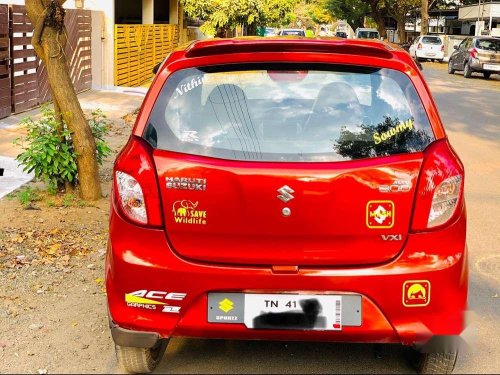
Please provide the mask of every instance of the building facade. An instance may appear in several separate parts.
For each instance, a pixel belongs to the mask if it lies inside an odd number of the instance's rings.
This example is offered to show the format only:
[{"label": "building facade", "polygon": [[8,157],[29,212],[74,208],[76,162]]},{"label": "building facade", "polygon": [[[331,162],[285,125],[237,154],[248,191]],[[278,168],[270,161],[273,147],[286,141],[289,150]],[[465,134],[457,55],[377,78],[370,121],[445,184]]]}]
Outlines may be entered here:
[{"label": "building facade", "polygon": [[[112,89],[118,86],[138,86],[142,78],[147,79],[151,65],[155,64],[167,54],[169,49],[175,48],[179,44],[194,38],[194,30],[187,30],[184,12],[178,0],[67,0],[63,6],[68,9],[84,9],[92,11],[92,75],[93,87],[97,89]],[[0,4],[24,5],[25,0],[0,0]],[[144,67],[144,72],[138,77],[128,77],[137,72],[137,66]],[[126,60],[128,65],[119,64]]]}]

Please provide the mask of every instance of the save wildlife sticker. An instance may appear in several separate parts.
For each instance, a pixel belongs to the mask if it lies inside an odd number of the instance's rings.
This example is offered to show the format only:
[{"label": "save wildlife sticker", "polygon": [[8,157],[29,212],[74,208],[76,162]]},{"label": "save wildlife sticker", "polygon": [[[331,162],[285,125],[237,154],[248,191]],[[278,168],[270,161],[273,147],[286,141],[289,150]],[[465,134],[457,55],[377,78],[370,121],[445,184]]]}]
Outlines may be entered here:
[{"label": "save wildlife sticker", "polygon": [[366,210],[366,223],[368,228],[379,229],[392,228],[394,225],[395,209],[393,201],[372,201],[368,202]]},{"label": "save wildlife sticker", "polygon": [[172,211],[176,224],[201,225],[207,225],[207,211],[198,209],[199,202],[194,202],[187,200],[180,200],[182,201],[177,201],[173,204]]}]

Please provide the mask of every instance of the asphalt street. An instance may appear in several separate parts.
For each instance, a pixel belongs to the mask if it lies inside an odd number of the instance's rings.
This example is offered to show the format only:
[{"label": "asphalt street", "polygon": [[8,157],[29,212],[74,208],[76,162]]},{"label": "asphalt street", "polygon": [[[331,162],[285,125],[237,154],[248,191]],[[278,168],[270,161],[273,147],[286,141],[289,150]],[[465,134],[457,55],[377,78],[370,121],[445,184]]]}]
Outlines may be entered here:
[{"label": "asphalt street", "polygon": [[[457,362],[456,373],[500,373],[500,361],[496,351],[500,346],[500,305],[498,296],[500,283],[500,255],[498,251],[500,210],[500,76],[496,75],[485,81],[479,74],[467,80],[458,73],[448,76],[445,64],[435,64],[425,63],[424,74],[436,101],[450,139],[466,167],[466,197],[468,209],[468,243],[470,254],[470,322],[467,332],[468,350],[464,351]],[[237,341],[181,339],[175,339],[170,342],[168,350],[156,373],[361,373],[415,373],[402,357],[400,346],[383,346],[381,356],[376,356],[374,345],[321,343]]]}]

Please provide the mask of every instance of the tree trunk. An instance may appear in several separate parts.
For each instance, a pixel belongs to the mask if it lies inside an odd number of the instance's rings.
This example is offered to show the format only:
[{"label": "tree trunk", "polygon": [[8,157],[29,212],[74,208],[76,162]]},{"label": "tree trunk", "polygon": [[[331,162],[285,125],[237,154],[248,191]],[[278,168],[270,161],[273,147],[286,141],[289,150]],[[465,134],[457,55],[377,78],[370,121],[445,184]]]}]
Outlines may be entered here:
[{"label": "tree trunk", "polygon": [[429,0],[422,0],[421,5],[421,30],[420,35],[427,35],[428,30],[429,16]]},{"label": "tree trunk", "polygon": [[46,16],[46,7],[53,1],[62,6],[66,0],[25,0],[28,16],[35,28],[33,35],[32,43],[38,56],[45,64],[55,103],[60,107],[60,111],[70,131],[77,156],[78,177],[81,195],[83,199],[89,201],[101,199],[101,190],[98,165],[96,157],[96,144],[90,127],[85,117],[70,77],[67,60],[64,51],[66,43],[66,31],[59,32],[53,27],[44,25]]},{"label": "tree trunk", "polygon": [[406,41],[405,21],[405,17],[404,14],[402,18],[399,17],[396,19],[397,23],[397,30],[398,34],[399,44],[405,43]]},{"label": "tree trunk", "polygon": [[257,35],[257,26],[254,22],[253,24],[249,24],[247,27],[247,36],[253,36]]},{"label": "tree trunk", "polygon": [[381,37],[385,40],[387,39],[387,34],[385,26],[384,18],[381,13],[379,7],[378,9],[379,0],[371,0],[369,1],[370,7],[370,12],[371,16],[377,24],[377,28],[379,32]]}]

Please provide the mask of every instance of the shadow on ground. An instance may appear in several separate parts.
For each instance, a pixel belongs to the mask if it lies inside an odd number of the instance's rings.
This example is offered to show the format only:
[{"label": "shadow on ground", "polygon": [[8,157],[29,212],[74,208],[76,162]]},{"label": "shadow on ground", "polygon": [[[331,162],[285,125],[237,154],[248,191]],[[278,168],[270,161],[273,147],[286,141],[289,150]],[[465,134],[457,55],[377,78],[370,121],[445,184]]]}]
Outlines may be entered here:
[{"label": "shadow on ground", "polygon": [[415,373],[406,360],[401,345],[379,345],[382,358],[375,357],[375,345],[295,342],[245,341],[176,339],[171,341],[167,352],[156,373],[194,373],[198,372],[209,373],[359,373]]}]

